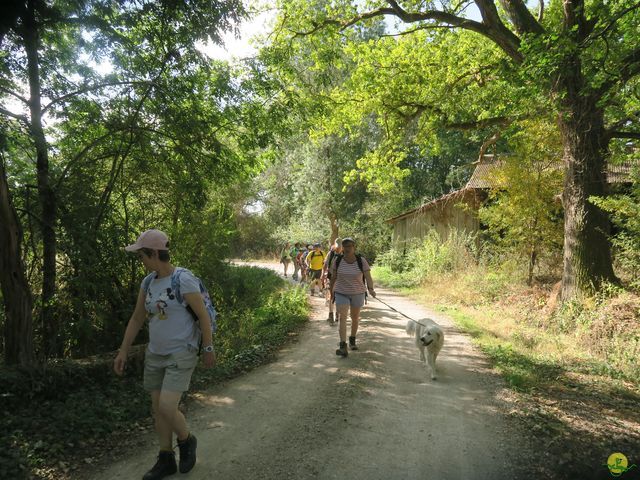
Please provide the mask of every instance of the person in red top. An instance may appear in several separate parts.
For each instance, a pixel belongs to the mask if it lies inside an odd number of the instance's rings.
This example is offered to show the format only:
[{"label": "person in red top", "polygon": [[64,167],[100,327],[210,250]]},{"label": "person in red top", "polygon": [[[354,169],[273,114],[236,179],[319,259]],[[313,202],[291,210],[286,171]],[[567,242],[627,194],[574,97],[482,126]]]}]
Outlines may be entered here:
[{"label": "person in red top", "polygon": [[361,309],[364,305],[367,289],[374,298],[376,296],[368,262],[364,257],[356,254],[356,244],[352,238],[344,238],[342,242],[343,254],[334,261],[331,268],[331,291],[333,291],[337,315],[339,319],[339,327],[340,343],[335,355],[346,357],[348,354],[346,341],[347,313],[351,315],[351,334],[348,339],[351,350],[357,350],[356,339],[359,323]]}]

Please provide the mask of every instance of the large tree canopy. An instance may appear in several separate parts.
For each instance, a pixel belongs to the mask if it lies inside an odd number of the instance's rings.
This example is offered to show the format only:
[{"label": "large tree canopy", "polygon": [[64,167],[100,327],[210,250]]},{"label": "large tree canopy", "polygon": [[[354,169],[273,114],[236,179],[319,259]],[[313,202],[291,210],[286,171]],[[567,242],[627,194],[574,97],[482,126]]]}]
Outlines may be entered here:
[{"label": "large tree canopy", "polygon": [[[606,162],[626,155],[628,141],[639,140],[640,4],[631,0],[557,0],[532,7],[522,0],[427,1],[280,0],[275,26],[258,55],[239,66],[206,58],[197,45],[208,38],[215,42],[245,14],[241,1],[143,1],[135,2],[10,0],[0,21],[0,281],[6,308],[4,353],[8,363],[32,363],[35,352],[52,357],[106,348],[125,313],[122,306],[135,289],[136,267],[118,254],[119,248],[144,227],[159,226],[182,244],[196,247],[203,236],[214,246],[192,255],[194,261],[221,256],[234,233],[233,216],[241,214],[246,192],[261,198],[264,218],[279,240],[300,240],[356,232],[380,249],[386,241],[384,219],[464,183],[464,163],[490,149],[514,148],[523,137],[530,143],[514,159],[532,160],[537,136],[521,135],[556,122],[563,160],[564,254],[563,295],[566,301],[595,291],[605,282],[615,282],[608,237],[609,219],[591,199],[604,195]],[[547,225],[536,221],[540,229],[525,242],[534,253]],[[509,224],[517,235],[531,223]],[[511,172],[519,179],[523,174],[516,164]],[[249,179],[262,171],[257,183]]]},{"label": "large tree canopy", "polygon": [[[327,3],[300,0],[280,2],[281,13],[276,29],[283,45],[308,37],[317,37],[355,51],[359,61],[351,80],[344,81],[346,88],[333,92],[334,98],[344,106],[335,124],[347,125],[362,117],[362,112],[374,110],[385,127],[411,129],[419,135],[437,124],[450,130],[482,130],[486,144],[495,142],[505,127],[521,120],[554,114],[561,134],[565,169],[563,198],[564,214],[564,252],[563,299],[568,300],[592,293],[605,282],[615,282],[607,233],[610,226],[606,215],[588,199],[605,193],[605,171],[613,143],[620,138],[639,138],[636,90],[640,71],[640,4],[631,0],[617,2],[572,0],[545,2],[541,0],[536,10],[531,10],[523,0],[493,0],[425,2],[386,0],[362,2],[339,0]],[[352,43],[350,31],[378,24],[382,18],[394,19],[399,33],[365,45]],[[384,157],[398,164],[396,155]]]},{"label": "large tree canopy", "polygon": [[[30,363],[33,359],[32,330],[36,332],[35,348],[45,356],[87,353],[109,345],[111,334],[122,320],[124,299],[131,291],[135,271],[118,256],[119,248],[144,227],[161,226],[186,245],[201,225],[214,243],[225,235],[224,188],[250,172],[255,164],[254,148],[264,141],[260,100],[251,94],[253,85],[236,80],[242,76],[226,63],[209,61],[196,47],[198,41],[209,38],[215,41],[243,14],[241,2],[76,2],[8,2],[12,15],[3,19],[0,41],[3,47],[0,92],[2,179],[1,279],[3,295],[15,308],[7,309],[5,323],[5,357],[8,363]],[[39,321],[31,328],[31,300],[34,292]],[[211,224],[220,225],[214,234],[207,226]]]}]

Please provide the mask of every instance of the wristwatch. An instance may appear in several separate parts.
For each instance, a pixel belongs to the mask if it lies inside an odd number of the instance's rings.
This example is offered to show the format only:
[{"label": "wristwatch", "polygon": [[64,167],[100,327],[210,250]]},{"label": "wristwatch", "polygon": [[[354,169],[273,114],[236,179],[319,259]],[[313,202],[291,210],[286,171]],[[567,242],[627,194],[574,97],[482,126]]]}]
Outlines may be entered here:
[{"label": "wristwatch", "polygon": [[214,348],[213,345],[211,345],[203,347],[203,351],[209,353],[214,352]]}]

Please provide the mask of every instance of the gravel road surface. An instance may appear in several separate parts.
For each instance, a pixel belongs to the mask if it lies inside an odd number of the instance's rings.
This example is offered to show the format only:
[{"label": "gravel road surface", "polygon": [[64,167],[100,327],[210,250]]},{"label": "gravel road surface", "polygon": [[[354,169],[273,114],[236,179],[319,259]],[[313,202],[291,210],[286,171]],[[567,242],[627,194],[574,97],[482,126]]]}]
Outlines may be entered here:
[{"label": "gravel road surface", "polygon": [[[199,441],[198,460],[192,472],[166,478],[213,479],[379,479],[488,480],[537,478],[534,450],[506,412],[508,407],[502,399],[506,387],[465,335],[458,332],[450,321],[389,290],[377,288],[378,297],[412,318],[434,317],[445,329],[445,345],[439,357],[439,378],[433,382],[419,359],[418,350],[405,332],[406,320],[373,298],[364,309],[358,340],[361,349],[344,358],[336,357],[337,327],[326,322],[326,307],[323,298],[311,297],[313,309],[309,323],[295,339],[280,351],[275,361],[197,395],[187,414],[188,422]],[[105,470],[95,472],[95,480],[140,479],[156,460],[156,438],[149,432],[143,447]]]}]

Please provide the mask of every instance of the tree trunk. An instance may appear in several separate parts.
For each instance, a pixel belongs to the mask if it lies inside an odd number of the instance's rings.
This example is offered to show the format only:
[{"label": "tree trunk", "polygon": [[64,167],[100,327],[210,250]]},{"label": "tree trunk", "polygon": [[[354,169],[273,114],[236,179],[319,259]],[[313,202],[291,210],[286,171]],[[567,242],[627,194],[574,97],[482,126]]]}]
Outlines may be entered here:
[{"label": "tree trunk", "polygon": [[572,68],[565,69],[560,80],[564,90],[559,121],[564,149],[563,155],[565,171],[563,198],[564,216],[564,259],[561,297],[563,302],[575,300],[594,294],[605,282],[618,283],[613,270],[609,236],[610,224],[605,212],[589,202],[589,197],[605,195],[606,188],[606,163],[607,147],[603,111],[597,104],[597,99],[584,93],[583,80],[577,60]]},{"label": "tree trunk", "polygon": [[56,216],[56,199],[50,183],[49,168],[48,147],[42,124],[41,101],[41,90],[38,49],[39,45],[39,26],[36,21],[35,14],[35,1],[29,0],[25,17],[23,36],[27,60],[28,77],[30,93],[29,105],[30,109],[30,133],[36,147],[37,182],[39,198],[41,209],[41,231],[43,247],[43,254],[41,308],[41,317],[44,352],[46,356],[62,356],[62,343],[59,338],[59,324],[54,314],[53,301],[56,285],[56,234],[55,230]]},{"label": "tree trunk", "polygon": [[329,215],[330,224],[331,232],[331,236],[330,241],[332,245],[334,243],[336,238],[338,238],[339,234],[339,228],[336,216],[332,211]]},{"label": "tree trunk", "polygon": [[30,289],[27,281],[21,252],[22,238],[22,230],[15,210],[12,204],[7,183],[4,162],[0,158],[0,286],[4,303],[5,314],[4,337],[4,361],[8,365],[32,366],[35,361],[33,342],[32,301]]},{"label": "tree trunk", "polygon": [[535,267],[537,260],[537,252],[535,247],[532,247],[530,251],[529,258],[528,272],[527,283],[528,287],[533,285],[533,276]]}]

